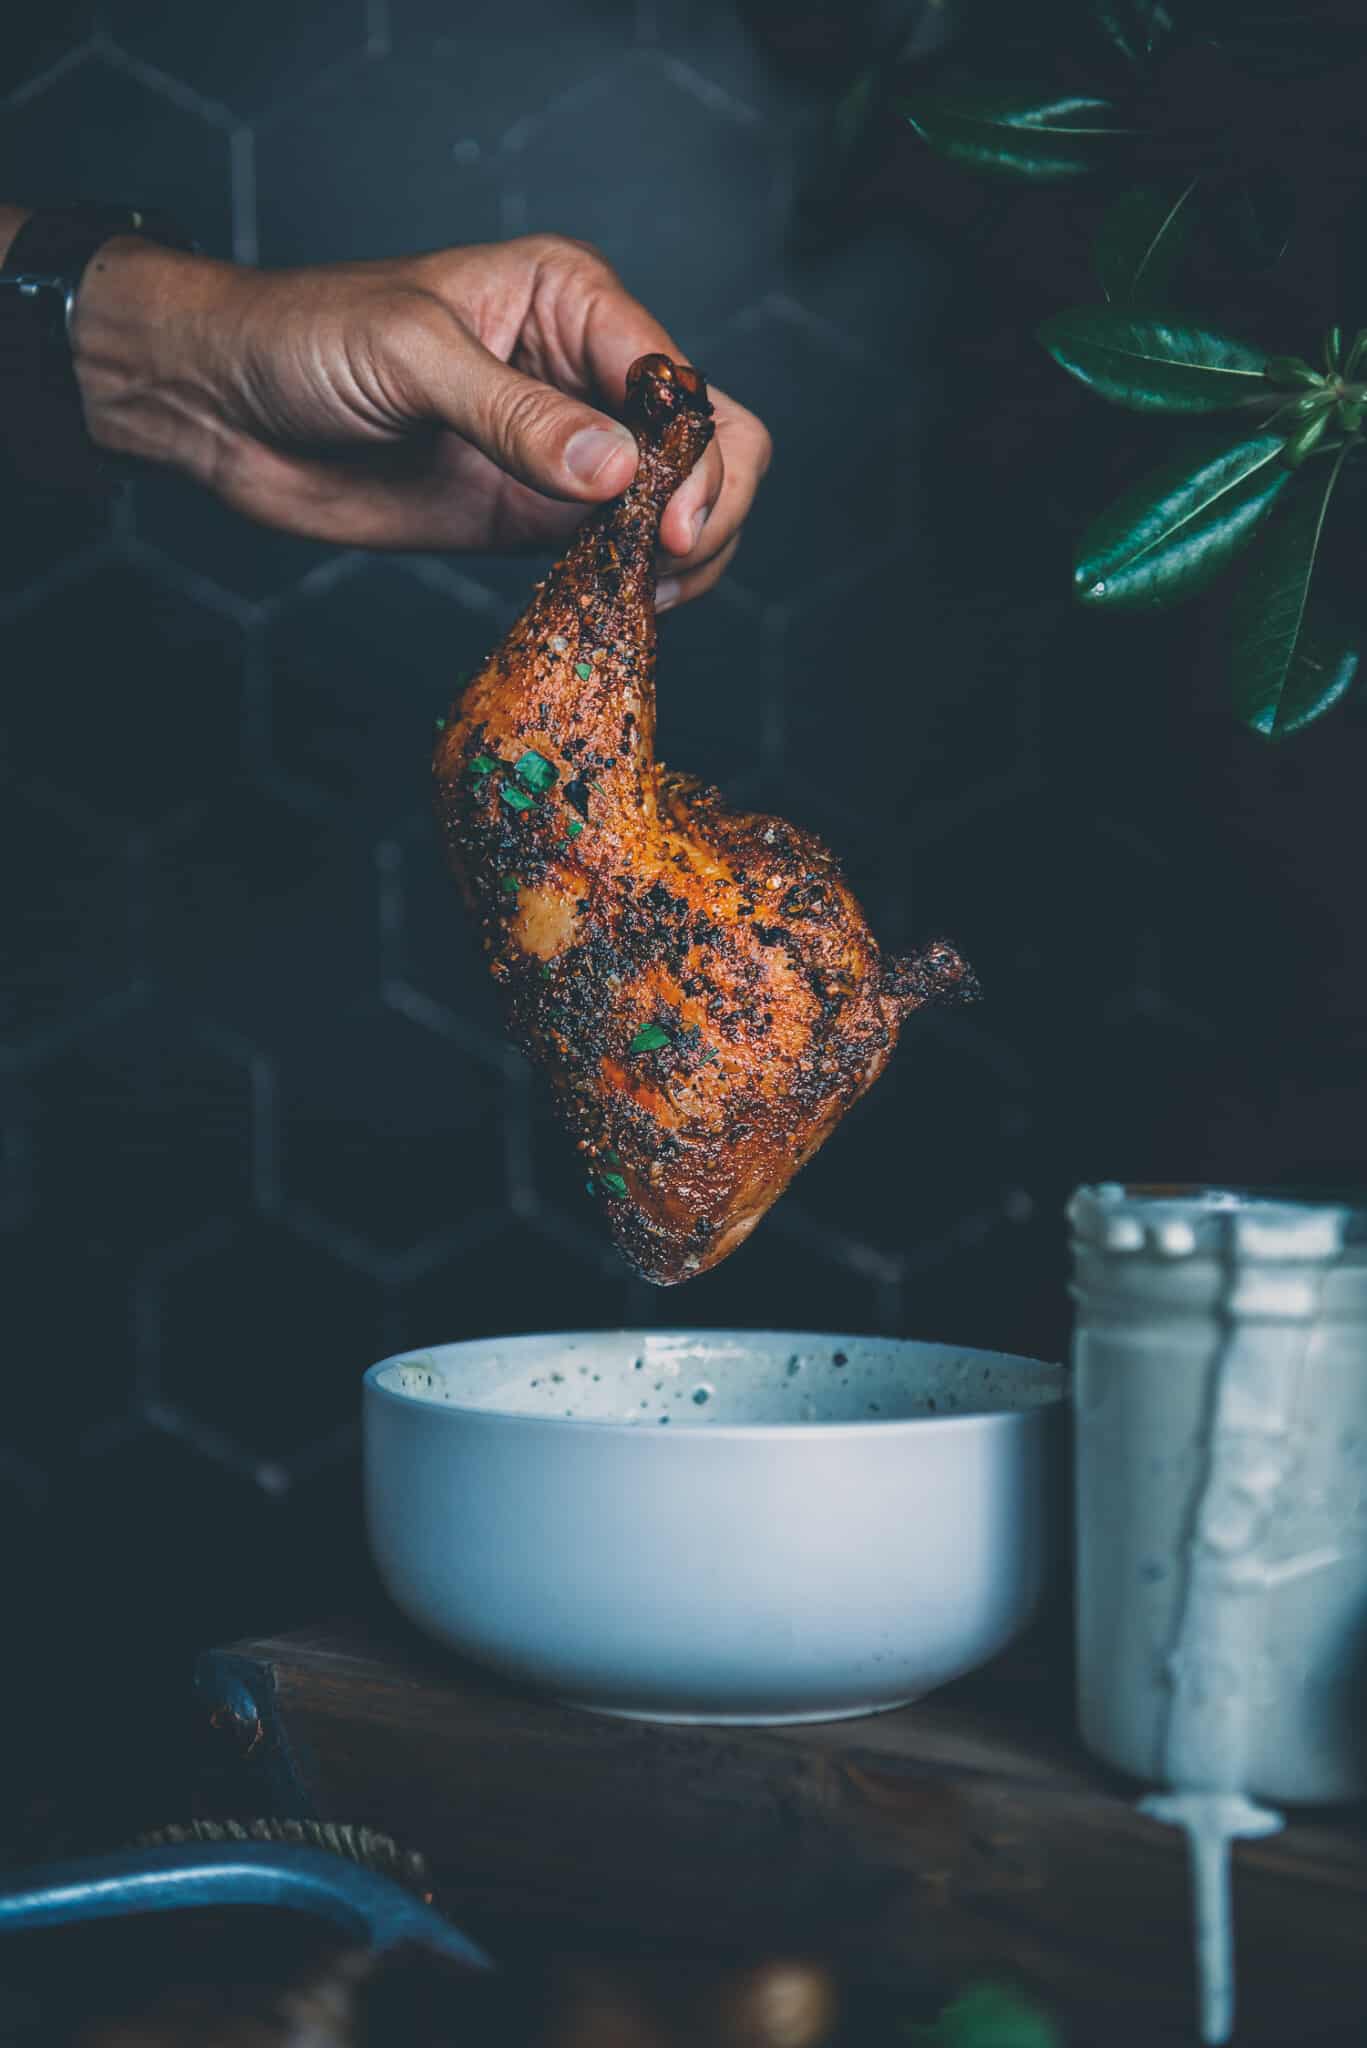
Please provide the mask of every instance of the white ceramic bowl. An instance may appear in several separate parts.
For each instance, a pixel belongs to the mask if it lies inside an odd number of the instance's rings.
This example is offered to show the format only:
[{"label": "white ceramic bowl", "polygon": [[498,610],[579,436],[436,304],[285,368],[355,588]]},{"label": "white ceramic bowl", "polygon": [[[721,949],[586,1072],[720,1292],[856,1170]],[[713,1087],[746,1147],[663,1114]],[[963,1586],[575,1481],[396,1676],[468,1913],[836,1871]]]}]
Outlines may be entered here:
[{"label": "white ceramic bowl", "polygon": [[455,1344],[384,1360],[364,1376],[365,1483],[370,1541],[380,1574],[397,1605],[424,1631],[468,1658],[583,1707],[658,1720],[728,1722],[823,1721],[902,1705],[992,1657],[1029,1619],[1040,1591],[1047,1546],[1047,1454],[1065,1383],[1059,1367],[938,1344],[792,1333],[640,1331],[537,1335]]}]

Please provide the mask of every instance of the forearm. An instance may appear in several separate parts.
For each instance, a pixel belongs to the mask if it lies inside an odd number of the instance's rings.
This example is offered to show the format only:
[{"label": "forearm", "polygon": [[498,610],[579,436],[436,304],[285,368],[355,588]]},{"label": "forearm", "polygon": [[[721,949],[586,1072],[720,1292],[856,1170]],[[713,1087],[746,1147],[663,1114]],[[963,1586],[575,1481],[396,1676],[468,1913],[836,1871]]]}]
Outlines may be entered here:
[{"label": "forearm", "polygon": [[10,245],[21,224],[27,217],[27,209],[8,205],[0,204],[0,264],[8,254]]}]

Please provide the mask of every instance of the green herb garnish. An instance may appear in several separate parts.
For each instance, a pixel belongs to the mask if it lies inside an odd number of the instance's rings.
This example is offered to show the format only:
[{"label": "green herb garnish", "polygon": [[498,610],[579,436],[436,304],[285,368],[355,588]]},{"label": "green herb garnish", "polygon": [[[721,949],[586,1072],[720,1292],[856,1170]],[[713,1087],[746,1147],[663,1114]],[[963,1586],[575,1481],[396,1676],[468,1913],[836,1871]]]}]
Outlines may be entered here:
[{"label": "green herb garnish", "polygon": [[519,788],[505,786],[500,792],[502,801],[510,808],[518,812],[526,812],[534,808],[534,799]]},{"label": "green herb garnish", "polygon": [[628,1191],[626,1181],[620,1173],[613,1172],[599,1174],[600,1185],[608,1192],[619,1197],[625,1197]]},{"label": "green herb garnish", "polygon": [[498,767],[499,763],[493,758],[481,752],[473,758],[469,765],[469,772],[476,776],[484,776],[492,772]]},{"label": "green herb garnish", "polygon": [[539,796],[551,789],[559,778],[559,771],[552,763],[535,750],[527,750],[516,763],[513,771],[519,782],[528,790]]},{"label": "green herb garnish", "polygon": [[642,1027],[631,1040],[627,1050],[633,1054],[659,1049],[671,1043],[671,1036],[668,1030],[657,1023],[650,1023]]},{"label": "green herb garnish", "polygon": [[575,665],[575,674],[581,681],[587,681],[592,678],[593,670],[589,663],[581,661]]},{"label": "green herb garnish", "polygon": [[447,720],[443,717],[438,717],[435,721],[435,730],[439,733],[445,730]]},{"label": "green herb garnish", "polygon": [[504,894],[516,895],[521,887],[520,879],[516,876],[509,873],[501,877],[500,886]]},{"label": "green herb garnish", "polygon": [[567,822],[566,829],[567,838],[571,840],[579,835],[584,828],[584,821],[579,818],[572,818]]}]

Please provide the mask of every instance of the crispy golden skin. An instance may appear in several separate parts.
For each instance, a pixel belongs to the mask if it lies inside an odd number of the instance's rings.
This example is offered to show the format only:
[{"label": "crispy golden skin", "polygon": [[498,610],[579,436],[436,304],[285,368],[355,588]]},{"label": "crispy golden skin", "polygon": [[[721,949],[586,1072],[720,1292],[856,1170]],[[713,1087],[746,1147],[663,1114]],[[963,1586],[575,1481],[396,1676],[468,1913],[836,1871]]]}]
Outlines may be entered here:
[{"label": "crispy golden skin", "polygon": [[739,1245],[889,1059],[905,1016],[927,1002],[971,995],[972,975],[942,940],[902,964],[886,963],[832,855],[813,837],[777,818],[733,812],[718,791],[663,769],[654,759],[655,553],[661,512],[712,436],[711,409],[699,373],[654,355],[632,366],[626,412],[641,449],[637,475],[623,497],[590,517],[521,618],[456,703],[435,751],[438,813],[449,857],[506,1000],[515,1040],[546,1069],[622,1252],[647,1279],[669,1285],[707,1270]]}]

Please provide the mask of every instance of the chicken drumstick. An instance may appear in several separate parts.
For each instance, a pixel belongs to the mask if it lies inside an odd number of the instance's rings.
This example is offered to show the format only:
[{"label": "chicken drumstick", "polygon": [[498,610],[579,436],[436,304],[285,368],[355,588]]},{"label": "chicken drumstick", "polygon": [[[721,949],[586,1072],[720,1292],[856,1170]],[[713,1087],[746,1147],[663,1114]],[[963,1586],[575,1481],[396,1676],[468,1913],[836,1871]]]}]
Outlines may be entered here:
[{"label": "chicken drumstick", "polygon": [[662,510],[712,437],[711,409],[701,375],[658,354],[637,361],[628,378],[627,417],[641,448],[636,477],[621,498],[590,516],[513,629],[455,704],[435,751],[438,812],[448,854],[508,1006],[514,1037],[547,1071],[623,1254],[650,1281],[673,1284],[714,1266],[741,1242],[887,1062],[905,1016],[927,1002],[971,995],[972,974],[942,940],[903,963],[886,963],[832,856],[813,836],[778,819],[731,811],[718,791],[662,768],[654,759],[655,552]]}]

